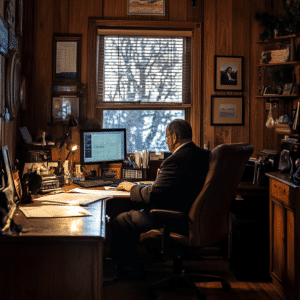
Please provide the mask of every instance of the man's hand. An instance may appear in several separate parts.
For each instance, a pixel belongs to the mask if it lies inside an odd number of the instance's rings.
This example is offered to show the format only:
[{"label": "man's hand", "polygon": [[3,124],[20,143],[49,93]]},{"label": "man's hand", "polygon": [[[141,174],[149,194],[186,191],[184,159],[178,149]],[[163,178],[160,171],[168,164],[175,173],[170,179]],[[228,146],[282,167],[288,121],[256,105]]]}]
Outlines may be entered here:
[{"label": "man's hand", "polygon": [[134,183],[123,181],[125,182],[120,183],[116,188],[118,190],[124,190],[129,192],[131,189],[135,184]]}]

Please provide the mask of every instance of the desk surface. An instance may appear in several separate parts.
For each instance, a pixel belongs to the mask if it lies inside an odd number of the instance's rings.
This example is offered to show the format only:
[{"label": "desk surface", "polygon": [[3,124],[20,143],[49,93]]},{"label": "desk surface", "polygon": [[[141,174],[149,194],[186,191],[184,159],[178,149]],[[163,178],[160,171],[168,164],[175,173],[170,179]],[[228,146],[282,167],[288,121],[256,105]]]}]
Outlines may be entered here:
[{"label": "desk surface", "polygon": [[[78,217],[52,218],[26,218],[22,212],[17,208],[13,218],[16,224],[18,224],[22,226],[21,236],[31,237],[30,236],[48,237],[64,237],[70,239],[78,237],[83,238],[105,238],[105,201],[100,200],[84,207],[88,211],[92,214],[92,216]],[[19,204],[18,207],[23,206],[27,206],[42,205],[37,201],[29,204]],[[63,189],[68,190],[74,188],[74,186],[68,186]]]}]

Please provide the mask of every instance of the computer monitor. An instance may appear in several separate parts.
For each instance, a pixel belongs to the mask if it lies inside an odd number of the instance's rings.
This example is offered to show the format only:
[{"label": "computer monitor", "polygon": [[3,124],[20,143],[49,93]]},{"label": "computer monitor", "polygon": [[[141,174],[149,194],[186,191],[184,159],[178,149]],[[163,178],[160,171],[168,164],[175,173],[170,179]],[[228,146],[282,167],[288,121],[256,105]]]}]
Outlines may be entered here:
[{"label": "computer monitor", "polygon": [[115,162],[123,162],[126,158],[126,129],[100,129],[98,130],[81,130],[80,135],[80,161],[82,165]]}]

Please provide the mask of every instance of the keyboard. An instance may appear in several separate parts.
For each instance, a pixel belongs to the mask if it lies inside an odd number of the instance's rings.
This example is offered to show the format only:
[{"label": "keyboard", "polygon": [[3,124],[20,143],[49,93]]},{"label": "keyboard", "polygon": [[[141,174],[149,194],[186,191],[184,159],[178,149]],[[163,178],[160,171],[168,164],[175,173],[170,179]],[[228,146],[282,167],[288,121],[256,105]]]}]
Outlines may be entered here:
[{"label": "keyboard", "polygon": [[113,181],[103,180],[99,179],[95,180],[94,179],[92,180],[83,180],[85,181],[77,180],[73,180],[73,184],[74,183],[82,187],[88,188],[91,187],[95,187],[108,186],[114,183]]}]

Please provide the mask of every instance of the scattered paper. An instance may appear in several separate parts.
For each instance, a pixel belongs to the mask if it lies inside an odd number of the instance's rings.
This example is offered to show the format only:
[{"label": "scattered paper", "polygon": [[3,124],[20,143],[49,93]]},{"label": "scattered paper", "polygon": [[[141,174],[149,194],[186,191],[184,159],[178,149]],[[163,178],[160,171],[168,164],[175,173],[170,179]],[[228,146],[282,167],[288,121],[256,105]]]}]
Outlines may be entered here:
[{"label": "scattered paper", "polygon": [[20,207],[20,209],[24,214],[27,218],[47,218],[68,217],[76,217],[89,216],[93,215],[83,208],[79,206],[60,206],[46,205],[42,205],[40,206]]},{"label": "scattered paper", "polygon": [[67,192],[69,193],[62,193],[50,195],[48,195],[41,197],[35,199],[35,201],[46,202],[53,202],[61,204],[70,205],[81,205],[83,206],[107,198],[107,196],[103,196],[95,194],[91,195],[84,193],[71,193]]},{"label": "scattered paper", "polygon": [[125,191],[113,190],[101,190],[85,189],[75,188],[73,189],[68,191],[68,193],[78,193],[94,195],[98,195],[104,197],[130,197],[130,192]]}]

